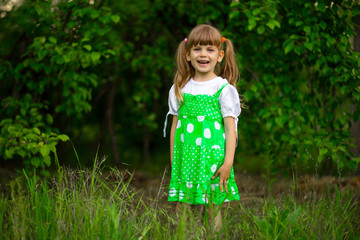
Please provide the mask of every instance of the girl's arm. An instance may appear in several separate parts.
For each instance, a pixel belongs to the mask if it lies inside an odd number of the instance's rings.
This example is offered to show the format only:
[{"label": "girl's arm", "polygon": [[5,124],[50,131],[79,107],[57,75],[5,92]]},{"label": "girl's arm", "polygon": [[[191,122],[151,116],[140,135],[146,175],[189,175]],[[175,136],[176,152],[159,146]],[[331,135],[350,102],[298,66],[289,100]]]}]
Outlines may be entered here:
[{"label": "girl's arm", "polygon": [[227,185],[227,181],[230,175],[231,169],[233,163],[236,145],[236,138],[235,119],[232,117],[225,117],[224,119],[225,133],[225,143],[226,141],[225,157],[223,165],[219,168],[217,172],[214,174],[213,179],[220,175],[220,189],[222,193],[223,191],[223,187],[225,187],[225,191],[228,193]]},{"label": "girl's arm", "polygon": [[173,152],[174,144],[175,132],[178,121],[178,116],[174,115],[173,116],[171,128],[170,135],[170,158],[171,164],[172,166]]}]

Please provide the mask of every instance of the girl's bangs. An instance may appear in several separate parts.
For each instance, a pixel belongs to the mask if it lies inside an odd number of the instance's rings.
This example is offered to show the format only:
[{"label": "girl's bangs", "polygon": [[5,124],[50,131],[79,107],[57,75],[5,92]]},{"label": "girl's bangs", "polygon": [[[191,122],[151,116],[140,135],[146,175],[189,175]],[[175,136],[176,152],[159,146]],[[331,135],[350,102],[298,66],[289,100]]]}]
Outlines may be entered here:
[{"label": "girl's bangs", "polygon": [[209,45],[221,47],[221,37],[219,33],[215,30],[208,28],[201,28],[203,29],[199,29],[199,31],[194,32],[188,37],[190,37],[189,42],[189,46],[204,45]]}]

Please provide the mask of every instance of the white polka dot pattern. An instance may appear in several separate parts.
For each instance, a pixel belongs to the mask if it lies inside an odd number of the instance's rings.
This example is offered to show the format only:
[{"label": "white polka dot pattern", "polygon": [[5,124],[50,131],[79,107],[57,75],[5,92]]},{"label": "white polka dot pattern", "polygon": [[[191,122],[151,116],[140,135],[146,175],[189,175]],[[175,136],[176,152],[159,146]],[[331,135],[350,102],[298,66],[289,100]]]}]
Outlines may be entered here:
[{"label": "white polka dot pattern", "polygon": [[179,195],[179,200],[182,200],[183,199],[185,194],[184,193],[182,190],[180,190]]},{"label": "white polka dot pattern", "polygon": [[175,188],[171,188],[169,192],[169,196],[174,197],[175,196],[177,191],[176,190]]},{"label": "white polka dot pattern", "polygon": [[227,182],[228,189],[231,189],[230,194],[220,192],[219,183],[219,176],[214,179],[211,179],[218,168],[223,164],[225,153],[225,136],[222,117],[218,97],[221,92],[221,88],[215,95],[198,95],[184,94],[184,102],[180,107],[174,142],[173,157],[168,199],[170,201],[176,201],[185,202],[193,204],[207,204],[209,199],[213,199],[214,203],[218,205],[225,201],[239,200],[239,196],[232,167],[230,176]]},{"label": "white polka dot pattern", "polygon": [[187,125],[187,130],[190,134],[191,133],[194,131],[194,125],[190,123]]},{"label": "white polka dot pattern", "polygon": [[215,163],[211,168],[211,172],[214,173],[215,173],[217,166]]},{"label": "white polka dot pattern", "polygon": [[206,128],[204,131],[204,137],[207,138],[211,138],[211,132],[209,128]]}]

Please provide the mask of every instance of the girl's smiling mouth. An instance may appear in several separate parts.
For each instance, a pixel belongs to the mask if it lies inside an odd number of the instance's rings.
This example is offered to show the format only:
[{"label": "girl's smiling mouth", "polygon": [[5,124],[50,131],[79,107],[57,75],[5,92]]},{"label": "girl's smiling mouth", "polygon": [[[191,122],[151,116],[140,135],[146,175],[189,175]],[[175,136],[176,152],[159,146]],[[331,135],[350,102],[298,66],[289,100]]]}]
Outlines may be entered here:
[{"label": "girl's smiling mouth", "polygon": [[202,65],[209,64],[210,61],[204,60],[198,60],[197,62]]}]

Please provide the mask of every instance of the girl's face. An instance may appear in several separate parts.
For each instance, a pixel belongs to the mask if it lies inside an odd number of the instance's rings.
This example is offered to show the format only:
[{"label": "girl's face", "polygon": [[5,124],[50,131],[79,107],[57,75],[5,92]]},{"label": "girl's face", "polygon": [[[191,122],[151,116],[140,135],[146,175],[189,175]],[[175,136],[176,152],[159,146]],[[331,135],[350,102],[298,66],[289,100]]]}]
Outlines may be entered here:
[{"label": "girl's face", "polygon": [[214,70],[217,63],[221,62],[224,56],[224,52],[223,50],[219,51],[218,47],[211,45],[196,45],[191,48],[189,53],[186,55],[187,61],[190,61],[195,70],[195,76],[193,77],[200,77],[203,79],[209,77],[209,80],[210,79],[215,76]]}]

